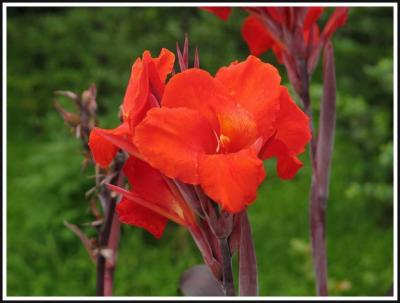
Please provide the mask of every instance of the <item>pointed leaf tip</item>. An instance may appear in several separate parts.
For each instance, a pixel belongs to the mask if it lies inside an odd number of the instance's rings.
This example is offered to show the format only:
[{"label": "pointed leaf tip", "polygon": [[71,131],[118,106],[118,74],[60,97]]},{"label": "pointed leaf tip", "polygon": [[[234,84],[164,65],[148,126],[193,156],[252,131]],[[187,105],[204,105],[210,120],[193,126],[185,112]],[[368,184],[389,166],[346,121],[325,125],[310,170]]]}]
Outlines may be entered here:
[{"label": "pointed leaf tip", "polygon": [[189,41],[187,33],[185,33],[184,45],[183,52],[183,62],[185,65],[186,69],[188,68],[189,64],[189,60],[188,56],[189,50]]},{"label": "pointed leaf tip", "polygon": [[179,67],[181,72],[185,70],[186,70],[186,69],[183,58],[182,54],[180,50],[179,44],[177,41],[176,44],[177,54]]},{"label": "pointed leaf tip", "polygon": [[318,177],[318,197],[322,204],[321,207],[326,207],[326,203],[328,195],[328,191],[330,170],[333,151],[336,117],[336,83],[334,59],[333,48],[331,42],[328,42],[324,48],[323,55],[323,97],[321,103],[318,140],[317,149]]}]

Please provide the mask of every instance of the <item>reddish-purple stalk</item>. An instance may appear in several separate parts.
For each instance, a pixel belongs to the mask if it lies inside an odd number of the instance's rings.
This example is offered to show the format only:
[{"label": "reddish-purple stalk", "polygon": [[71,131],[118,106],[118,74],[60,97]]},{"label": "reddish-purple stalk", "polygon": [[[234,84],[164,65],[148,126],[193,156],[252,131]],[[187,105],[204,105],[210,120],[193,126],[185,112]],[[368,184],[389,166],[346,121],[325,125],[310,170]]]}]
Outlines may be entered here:
[{"label": "reddish-purple stalk", "polygon": [[[283,42],[287,45],[283,55],[284,64],[287,71],[289,80],[300,98],[305,111],[310,119],[310,126],[312,137],[309,148],[309,153],[312,170],[309,210],[309,217],[312,253],[315,275],[317,296],[328,296],[327,269],[326,228],[326,208],[328,196],[329,179],[334,140],[335,124],[336,86],[333,49],[331,42],[325,40],[306,56],[304,50],[308,49],[303,45],[304,41],[297,37],[303,33],[297,27],[292,34],[278,24],[265,12],[257,8],[245,8],[248,12],[258,15],[274,38]],[[319,127],[318,134],[313,125],[313,116],[309,91],[311,76],[322,48],[324,52],[323,64],[324,92],[320,108]],[[300,19],[304,18],[305,12],[303,8],[297,8]],[[295,16],[294,7],[290,11],[291,15]]]},{"label": "reddish-purple stalk", "polygon": [[[105,221],[99,233],[99,252],[97,260],[97,271],[96,294],[99,296],[111,296],[113,287],[113,278],[120,234],[120,224],[115,211],[118,196],[112,197],[109,190],[104,186],[100,194],[105,202]],[[124,182],[124,178],[122,168],[125,159],[124,155],[119,154],[116,159],[112,170],[115,176],[110,183],[123,188]],[[107,257],[101,253],[101,249],[107,249],[112,253]]]},{"label": "reddish-purple stalk", "polygon": [[116,261],[120,236],[120,221],[115,211],[114,213],[111,230],[109,239],[107,247],[113,252],[113,254],[110,259],[106,259],[105,269],[104,282],[104,296],[112,296],[114,273],[116,265]]},{"label": "reddish-purple stalk", "polygon": [[306,60],[300,61],[299,75],[301,83],[301,90],[299,94],[303,103],[306,112],[310,119],[310,125],[312,133],[312,139],[310,143],[310,161],[312,165],[312,177],[310,193],[309,216],[311,237],[311,242],[315,273],[317,294],[321,296],[328,296],[328,290],[327,257],[326,232],[326,210],[328,195],[330,169],[333,151],[336,115],[336,81],[333,50],[332,44],[329,40],[323,47],[323,95],[320,106],[319,127],[318,134],[313,127],[313,116],[311,108],[311,102],[309,94],[309,82],[310,76],[307,68],[307,64]]},{"label": "reddish-purple stalk", "polygon": [[312,134],[312,138],[310,142],[309,150],[309,154],[312,171],[310,194],[309,213],[309,219],[311,238],[311,243],[315,273],[317,294],[321,296],[328,296],[327,273],[327,257],[325,231],[325,221],[326,213],[325,208],[321,207],[323,203],[326,204],[327,198],[326,196],[324,201],[319,201],[317,194],[318,188],[318,173],[317,169],[318,165],[316,154],[317,144],[316,139],[316,133],[313,124],[313,115],[311,107],[311,102],[309,94],[309,76],[304,59],[299,66],[306,67],[300,69],[301,89],[300,97],[304,106],[305,111],[309,117],[310,121],[310,126]]}]

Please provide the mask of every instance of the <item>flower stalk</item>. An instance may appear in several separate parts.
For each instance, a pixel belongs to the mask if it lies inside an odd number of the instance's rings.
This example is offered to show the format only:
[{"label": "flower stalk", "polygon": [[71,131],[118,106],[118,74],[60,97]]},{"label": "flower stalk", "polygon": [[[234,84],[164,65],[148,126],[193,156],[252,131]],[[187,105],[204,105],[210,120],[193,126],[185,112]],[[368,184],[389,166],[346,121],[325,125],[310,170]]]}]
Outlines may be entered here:
[{"label": "flower stalk", "polygon": [[309,93],[309,76],[307,68],[307,64],[305,60],[299,60],[300,71],[299,75],[301,80],[301,90],[299,94],[306,113],[309,117],[310,121],[310,128],[313,135],[309,147],[309,157],[312,168],[312,172],[309,202],[309,220],[311,244],[315,276],[317,294],[321,296],[328,296],[327,279],[327,257],[325,231],[325,222],[326,212],[322,205],[327,203],[327,197],[324,198],[324,201],[318,199],[317,193],[319,190],[318,178],[325,176],[330,172],[322,172],[322,174],[318,174],[318,161],[316,153],[316,133],[313,124],[313,114],[311,106],[311,101]]},{"label": "flower stalk", "polygon": [[[309,216],[312,252],[315,274],[317,295],[328,296],[327,277],[327,258],[325,233],[325,222],[328,193],[330,169],[332,157],[335,127],[336,82],[333,55],[333,48],[330,40],[333,34],[337,29],[345,24],[347,20],[348,8],[344,7],[336,8],[320,33],[317,21],[325,8],[321,7],[254,7],[245,9],[249,14],[242,28],[242,34],[249,47],[252,54],[259,55],[271,48],[277,57],[278,62],[285,65],[289,80],[301,100],[303,107],[309,118],[312,135],[309,149],[309,153],[312,170],[309,209]],[[323,52],[323,84],[324,92],[320,107],[319,126],[318,132],[314,129],[311,102],[309,90],[311,76],[318,62],[322,50]],[[231,10],[230,8],[205,8],[224,20],[228,18]]]},{"label": "flower stalk", "polygon": [[[298,45],[291,45],[288,40],[283,39],[288,55],[297,59],[297,70],[284,59],[284,63],[288,73],[299,77],[288,77],[300,97],[304,108],[310,120],[310,127],[313,135],[310,144],[309,153],[312,170],[309,210],[309,218],[312,254],[314,266],[317,296],[328,296],[327,250],[326,237],[326,209],[328,197],[329,178],[333,149],[335,126],[336,85],[332,43],[330,39],[334,31],[345,23],[347,18],[347,8],[337,8],[325,26],[318,43],[312,42],[311,38],[316,32],[315,26],[310,30],[308,41],[302,40],[296,40]],[[321,50],[323,51],[323,97],[321,101],[318,134],[313,125],[313,116],[309,91],[311,74],[317,63]],[[296,49],[308,49],[308,55],[303,57],[296,54]],[[308,42],[308,45],[301,45]]]},{"label": "flower stalk", "polygon": [[[105,248],[112,252],[109,256],[101,254],[98,254],[97,263],[97,271],[96,294],[99,296],[111,296],[113,287],[113,279],[116,261],[116,256],[120,234],[120,223],[116,215],[115,209],[118,197],[116,196],[112,197],[109,190],[103,187],[101,194],[106,202],[105,215],[106,218],[104,223],[101,228],[99,235],[99,245],[100,249]],[[120,154],[115,163],[112,171],[117,175],[111,180],[111,184],[115,184],[116,186],[123,187],[124,183],[124,178],[122,170],[122,165],[124,161],[124,156]]]},{"label": "flower stalk", "polygon": [[[96,262],[96,294],[99,296],[112,296],[113,280],[120,235],[120,223],[118,217],[116,216],[115,209],[118,197],[112,194],[105,186],[105,181],[109,182],[118,186],[122,187],[124,183],[124,177],[121,169],[126,157],[120,152],[113,166],[110,170],[104,172],[105,176],[101,176],[98,167],[95,167],[95,174],[96,186],[87,192],[87,197],[97,193],[98,199],[101,203],[103,209],[102,213],[98,211],[96,203],[91,204],[91,209],[96,220],[92,225],[97,227],[97,239],[88,239],[82,231],[76,225],[66,224],[66,226],[75,232],[81,239],[89,253]],[[92,85],[89,89],[85,90],[81,95],[68,91],[56,91],[55,94],[67,97],[76,104],[77,113],[68,112],[60,105],[58,101],[54,101],[54,106],[65,122],[75,134],[77,138],[81,140],[84,158],[83,168],[85,168],[90,164],[94,164],[90,152],[88,144],[90,132],[97,123],[96,113],[97,109],[96,95],[97,93],[96,86]],[[101,222],[99,227],[95,222]],[[88,245],[89,242],[95,245]]]}]

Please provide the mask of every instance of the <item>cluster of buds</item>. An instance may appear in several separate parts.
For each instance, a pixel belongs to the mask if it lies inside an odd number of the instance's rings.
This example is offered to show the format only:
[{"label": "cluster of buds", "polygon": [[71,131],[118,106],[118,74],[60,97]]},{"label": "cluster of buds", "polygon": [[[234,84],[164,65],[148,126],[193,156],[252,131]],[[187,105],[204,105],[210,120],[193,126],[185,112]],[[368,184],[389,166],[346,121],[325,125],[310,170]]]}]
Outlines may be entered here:
[{"label": "cluster of buds", "polygon": [[96,100],[97,92],[97,88],[93,83],[87,90],[83,91],[81,95],[75,93],[70,91],[56,91],[55,94],[60,96],[64,96],[71,100],[75,104],[77,111],[77,113],[68,112],[63,108],[57,100],[54,101],[54,105],[56,109],[62,117],[66,123],[68,125],[73,129],[75,133],[77,138],[81,139],[85,142],[89,141],[88,140],[89,134],[91,129],[97,124],[96,118],[97,104]]},{"label": "cluster of buds", "polygon": [[[246,9],[263,23],[266,30],[265,34],[269,34],[271,38],[272,48],[279,62],[284,64],[287,70],[289,79],[297,93],[302,97],[307,89],[309,79],[317,64],[322,50],[328,45],[333,34],[337,29],[346,23],[348,14],[348,8],[344,7],[335,8],[335,10],[321,32],[317,22],[324,10],[322,7],[270,7],[268,8],[248,8]],[[302,98],[305,108],[309,107],[310,98]],[[304,80],[304,75],[308,76]]]}]

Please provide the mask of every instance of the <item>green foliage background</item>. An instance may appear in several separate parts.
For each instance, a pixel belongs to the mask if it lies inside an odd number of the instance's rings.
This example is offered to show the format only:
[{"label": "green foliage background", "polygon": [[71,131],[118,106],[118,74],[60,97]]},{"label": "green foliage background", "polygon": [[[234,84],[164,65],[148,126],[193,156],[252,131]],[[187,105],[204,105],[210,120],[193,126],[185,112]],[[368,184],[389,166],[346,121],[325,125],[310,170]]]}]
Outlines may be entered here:
[{"label": "green foliage background", "polygon": [[[245,13],[236,8],[232,17],[225,23],[208,13],[194,8],[8,8],[7,31],[7,294],[22,296],[76,295],[89,296],[95,294],[95,268],[77,237],[63,225],[63,220],[78,224],[90,221],[91,215],[83,194],[92,186],[91,171],[81,173],[80,144],[67,129],[52,107],[53,91],[61,89],[80,92],[92,83],[97,83],[100,122],[102,127],[115,127],[118,123],[117,115],[134,59],[147,49],[156,55],[163,46],[174,51],[176,41],[182,42],[184,33],[189,33],[191,45],[199,47],[202,67],[212,72],[236,59],[244,60],[249,52],[240,35],[240,29]],[[351,8],[348,24],[336,33],[334,39],[338,89],[338,118],[328,211],[327,226],[329,269],[329,286],[331,295],[385,295],[390,288],[393,276],[393,11],[389,8]],[[269,177],[259,191],[258,199],[249,209],[257,253],[261,295],[314,295],[314,289],[308,230],[308,198],[310,171],[307,154],[302,154],[305,166],[292,181],[281,181],[276,177],[274,160],[266,162]],[[118,265],[115,275],[115,296],[143,295],[178,295],[178,283],[181,272],[202,260],[186,230],[171,223],[160,242],[138,228],[123,226]],[[312,97],[317,114],[321,93],[320,65],[313,79]],[[261,58],[277,65],[273,55],[268,53]],[[94,235],[94,229],[83,227],[88,234]],[[68,107],[68,100],[61,99],[62,104]]]}]

